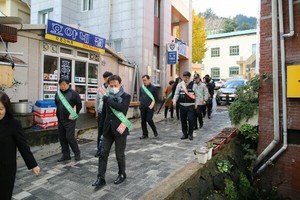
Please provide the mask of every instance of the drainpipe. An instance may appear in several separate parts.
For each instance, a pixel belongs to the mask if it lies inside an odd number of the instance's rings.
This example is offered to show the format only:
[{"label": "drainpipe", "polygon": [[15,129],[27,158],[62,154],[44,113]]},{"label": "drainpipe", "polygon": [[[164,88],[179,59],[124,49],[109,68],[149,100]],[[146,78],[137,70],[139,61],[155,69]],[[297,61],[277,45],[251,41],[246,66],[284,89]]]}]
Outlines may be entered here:
[{"label": "drainpipe", "polygon": [[285,53],[284,38],[287,37],[291,37],[294,35],[294,31],[293,10],[293,0],[289,0],[289,16],[290,32],[286,34],[284,34],[283,20],[283,13],[282,0],[278,0],[279,14],[279,21],[280,41],[281,62],[282,82],[282,98],[283,118],[283,146],[267,161],[261,166],[257,172],[258,173],[260,173],[267,165],[272,164],[272,160],[273,161],[283,153],[287,148],[287,113],[286,92],[286,79],[285,58]]},{"label": "drainpipe", "polygon": [[[111,1],[113,0],[109,0],[108,3],[108,13],[109,11],[108,16],[109,17],[108,24],[109,24],[108,31],[108,40],[111,44],[111,12],[112,2]],[[112,44],[109,45],[112,46]]]},{"label": "drainpipe", "polygon": [[274,132],[274,136],[272,141],[257,158],[255,165],[257,166],[269,153],[277,144],[279,141],[279,97],[278,92],[279,94],[278,77],[278,59],[277,44],[278,40],[277,38],[278,34],[277,23],[277,0],[272,0],[272,31],[272,61],[273,81],[273,114]]}]

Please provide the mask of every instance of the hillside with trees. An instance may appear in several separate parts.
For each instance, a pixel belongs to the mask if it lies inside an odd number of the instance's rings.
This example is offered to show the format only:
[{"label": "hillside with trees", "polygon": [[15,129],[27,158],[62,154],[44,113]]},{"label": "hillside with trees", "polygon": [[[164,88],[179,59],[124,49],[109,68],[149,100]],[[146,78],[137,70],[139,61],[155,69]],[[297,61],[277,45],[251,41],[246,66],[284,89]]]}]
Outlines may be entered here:
[{"label": "hillside with trees", "polygon": [[237,31],[253,29],[256,29],[257,23],[257,18],[253,17],[248,17],[241,14],[237,15],[233,18],[226,18],[217,16],[211,8],[210,8],[205,11],[205,12],[201,13],[201,12],[197,15],[199,16],[203,16],[205,20],[204,21],[204,28],[206,32],[207,35],[222,33],[232,32]]}]

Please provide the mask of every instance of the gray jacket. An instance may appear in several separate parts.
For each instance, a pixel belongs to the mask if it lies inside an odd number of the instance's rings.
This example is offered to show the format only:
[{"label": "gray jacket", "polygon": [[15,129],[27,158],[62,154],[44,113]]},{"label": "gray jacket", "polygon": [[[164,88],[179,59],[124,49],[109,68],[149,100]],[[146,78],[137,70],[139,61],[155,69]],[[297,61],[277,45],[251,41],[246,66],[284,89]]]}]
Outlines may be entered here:
[{"label": "gray jacket", "polygon": [[96,103],[95,108],[96,114],[97,116],[99,112],[100,113],[102,112],[103,104],[103,97],[102,93],[101,93],[99,88],[101,87],[102,88],[106,91],[106,87],[104,84],[100,86],[97,91],[96,99]]},{"label": "gray jacket", "polygon": [[203,105],[203,101],[207,101],[210,95],[206,86],[206,84],[205,84],[200,81],[199,83],[194,82],[195,91],[196,101],[196,105]]}]

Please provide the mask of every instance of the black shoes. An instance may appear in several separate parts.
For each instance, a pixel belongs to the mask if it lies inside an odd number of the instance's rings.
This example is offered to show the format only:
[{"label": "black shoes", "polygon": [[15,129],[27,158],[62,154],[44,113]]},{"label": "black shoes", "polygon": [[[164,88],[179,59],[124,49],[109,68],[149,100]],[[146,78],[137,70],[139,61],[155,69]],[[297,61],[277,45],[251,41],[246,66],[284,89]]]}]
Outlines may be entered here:
[{"label": "black shoes", "polygon": [[212,116],[208,116],[208,119],[212,118],[210,117]]},{"label": "black shoes", "polygon": [[139,138],[141,139],[147,139],[149,137],[145,135],[144,135]]},{"label": "black shoes", "polygon": [[187,135],[184,135],[179,139],[184,140],[182,139],[187,139],[189,137]]},{"label": "black shoes", "polygon": [[97,151],[95,155],[93,156],[96,157],[100,157],[101,152]]},{"label": "black shoes", "polygon": [[57,162],[61,162],[71,160],[71,157],[65,157],[63,156],[57,160]]},{"label": "black shoes", "polygon": [[203,123],[199,125],[201,126],[198,128],[202,128],[203,127]]},{"label": "black shoes", "polygon": [[157,131],[156,133],[155,131],[154,136],[157,137],[158,135]]},{"label": "black shoes", "polygon": [[81,157],[79,153],[77,156],[76,154],[74,158],[75,160],[76,161],[80,161],[81,159]]},{"label": "black shoes", "polygon": [[124,174],[119,174],[115,181],[114,180],[114,184],[119,184],[123,182],[124,182],[125,178],[126,180],[126,175]]},{"label": "black shoes", "polygon": [[193,140],[193,136],[191,135],[188,136],[189,140]]},{"label": "black shoes", "polygon": [[102,178],[98,177],[95,183],[92,184],[93,188],[94,186],[96,190],[103,188],[106,184],[106,181]]}]

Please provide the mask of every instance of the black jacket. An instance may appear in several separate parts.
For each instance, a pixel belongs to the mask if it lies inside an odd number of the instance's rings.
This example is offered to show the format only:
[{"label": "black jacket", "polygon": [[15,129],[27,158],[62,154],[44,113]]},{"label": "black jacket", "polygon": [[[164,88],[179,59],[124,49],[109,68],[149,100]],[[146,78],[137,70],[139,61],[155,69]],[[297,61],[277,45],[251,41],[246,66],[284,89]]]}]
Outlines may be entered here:
[{"label": "black jacket", "polygon": [[[62,90],[61,92],[65,97],[71,106],[72,107],[74,107],[76,104],[76,113],[78,114],[82,107],[82,103],[79,95],[77,92],[70,88],[69,89],[63,92]],[[58,121],[68,121],[70,113],[68,111],[64,106],[60,100],[57,93],[56,92],[55,99],[55,103],[57,107],[56,115],[58,119]]]},{"label": "black jacket", "polygon": [[23,134],[23,130],[21,126],[20,122],[6,115],[0,122],[0,199],[10,199],[12,194],[14,183],[16,171],[16,149],[17,147],[21,155],[25,162],[28,169],[31,169],[37,166],[37,163],[29,147]]},{"label": "black jacket", "polygon": [[[140,99],[139,97],[140,102],[140,106],[141,108],[145,108],[149,106],[151,104],[152,100],[146,93],[142,87],[140,87]],[[151,84],[147,86],[146,86],[150,92],[151,92],[154,97],[154,98],[156,102],[157,96],[157,90],[155,86]]]},{"label": "black jacket", "polygon": [[[112,130],[114,135],[119,136],[121,136],[116,130],[121,123],[121,122],[115,115],[109,107],[109,106],[113,108],[118,111],[120,111],[126,116],[128,110],[131,97],[130,95],[124,92],[120,97],[122,98],[122,102],[120,103],[118,103],[116,99],[113,98],[113,96],[108,96],[110,97],[104,96],[103,99],[104,103],[103,112],[103,116],[105,116],[104,122],[103,135],[104,137],[109,135],[110,129]],[[128,135],[129,133],[128,129],[127,127],[125,131],[122,135]]]}]

